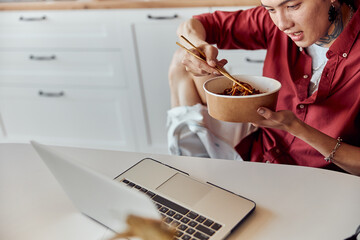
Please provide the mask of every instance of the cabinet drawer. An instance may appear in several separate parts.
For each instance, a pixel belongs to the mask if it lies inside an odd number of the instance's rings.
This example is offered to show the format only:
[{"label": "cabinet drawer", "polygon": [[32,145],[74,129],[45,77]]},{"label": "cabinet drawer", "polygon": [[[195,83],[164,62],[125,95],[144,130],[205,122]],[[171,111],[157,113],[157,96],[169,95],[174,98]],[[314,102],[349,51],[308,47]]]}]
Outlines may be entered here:
[{"label": "cabinet drawer", "polygon": [[225,65],[226,69],[232,74],[236,74],[253,75],[262,76],[263,66],[266,54],[266,50],[219,50],[219,60],[224,58],[228,60],[228,64]]},{"label": "cabinet drawer", "polygon": [[[166,23],[168,24],[175,23],[179,22],[180,23],[190,18],[194,15],[205,13],[209,12],[209,8],[205,7],[200,7],[196,8],[160,8],[156,9],[146,8],[134,10],[128,10],[128,14],[132,14],[132,22],[137,23],[147,23],[150,25],[162,24]],[[176,31],[168,34],[174,34],[176,37]],[[162,38],[158,35],[159,39]]]},{"label": "cabinet drawer", "polygon": [[0,88],[0,110],[5,136],[8,140],[21,141],[33,139],[49,143],[79,146],[113,148],[127,150],[134,150],[135,140],[132,131],[132,125],[134,121],[131,117],[129,103],[126,93],[119,90],[90,90],[58,89],[10,88]]},{"label": "cabinet drawer", "polygon": [[122,87],[126,86],[125,62],[122,51],[118,50],[116,51],[83,52],[49,51],[6,51],[0,52],[0,83],[8,83],[35,84],[33,83],[48,84],[77,85],[96,86],[115,86]]},{"label": "cabinet drawer", "polygon": [[125,44],[127,40],[123,38],[124,31],[131,31],[129,24],[126,25],[119,20],[119,13],[109,10],[85,10],[78,11],[75,10],[71,11],[26,11],[4,12],[0,12],[0,27],[1,31],[0,38],[0,44],[2,48],[81,48],[96,48],[100,49],[111,48],[117,48]]}]

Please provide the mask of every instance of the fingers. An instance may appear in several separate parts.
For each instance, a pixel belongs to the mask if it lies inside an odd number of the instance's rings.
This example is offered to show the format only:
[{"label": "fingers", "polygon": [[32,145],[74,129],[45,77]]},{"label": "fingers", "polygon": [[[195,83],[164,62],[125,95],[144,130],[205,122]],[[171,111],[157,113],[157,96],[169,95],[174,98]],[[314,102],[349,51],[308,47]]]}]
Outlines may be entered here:
[{"label": "fingers", "polygon": [[291,111],[285,110],[275,112],[265,107],[261,107],[257,109],[258,114],[262,116],[266,119],[279,124],[286,124],[290,121],[294,120],[295,118],[294,114]]},{"label": "fingers", "polygon": [[223,67],[229,62],[225,59],[223,59],[217,62],[217,66],[222,67]]},{"label": "fingers", "polygon": [[265,118],[263,120],[259,120],[255,122],[251,123],[255,126],[258,127],[264,127],[277,128],[278,126],[277,120],[276,122],[274,119],[273,113],[275,113],[269,109],[264,107],[261,107],[257,109],[257,113],[263,117]]},{"label": "fingers", "polygon": [[[200,61],[196,59],[193,61],[189,59],[185,58],[182,60],[182,64],[186,67],[185,68],[186,71],[191,73],[195,76],[199,76],[212,75],[210,74],[217,75],[221,75],[221,73],[214,67],[212,67],[208,64],[204,62]],[[223,59],[215,63],[215,66],[222,68],[223,66],[227,64],[228,61],[225,59]]]},{"label": "fingers", "polygon": [[257,113],[262,116],[266,119],[271,120],[275,120],[271,118],[273,118],[273,111],[270,110],[270,109],[263,107],[261,107],[257,109]]},{"label": "fingers", "polygon": [[264,117],[265,119],[255,123],[261,125],[262,127],[275,128],[287,131],[289,132],[294,130],[299,124],[301,121],[296,117],[294,113],[288,110],[283,110],[275,112],[265,107],[261,107],[257,109],[258,114]]},{"label": "fingers", "polygon": [[185,57],[182,61],[182,63],[185,67],[185,69],[186,71],[191,73],[196,76],[203,76],[212,74],[215,70],[215,69],[211,67],[206,63],[199,60],[192,56],[187,56],[189,57]]},{"label": "fingers", "polygon": [[[182,63],[185,67],[185,70],[195,76],[204,76],[213,74],[217,75],[221,75],[220,74],[216,68],[217,66],[221,66],[221,67],[227,63],[228,62],[224,59],[220,61],[217,61],[218,50],[217,48],[213,46],[208,44],[205,44],[198,47],[205,55],[206,57],[205,61],[202,61],[197,58],[190,53],[186,52],[183,56]],[[190,51],[198,56],[203,58],[199,52],[195,49],[191,49]]]},{"label": "fingers", "polygon": [[268,127],[279,127],[285,124],[287,115],[288,114],[284,111],[275,112],[265,107],[261,107],[257,109],[257,113],[265,118],[266,119],[262,121],[262,124],[266,124],[264,125]]},{"label": "fingers", "polygon": [[205,45],[203,48],[203,52],[205,53],[207,64],[208,62],[208,65],[214,68],[215,68],[217,64],[217,60],[216,59],[218,55],[218,49],[214,47],[211,45]]}]

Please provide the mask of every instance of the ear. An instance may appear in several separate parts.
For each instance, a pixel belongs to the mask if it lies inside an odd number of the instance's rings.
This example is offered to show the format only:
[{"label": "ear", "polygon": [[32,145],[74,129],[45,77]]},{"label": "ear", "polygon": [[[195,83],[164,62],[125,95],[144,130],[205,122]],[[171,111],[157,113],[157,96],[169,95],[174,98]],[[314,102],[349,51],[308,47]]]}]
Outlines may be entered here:
[{"label": "ear", "polygon": [[330,4],[333,5],[337,10],[341,5],[340,1],[336,0],[330,0]]}]

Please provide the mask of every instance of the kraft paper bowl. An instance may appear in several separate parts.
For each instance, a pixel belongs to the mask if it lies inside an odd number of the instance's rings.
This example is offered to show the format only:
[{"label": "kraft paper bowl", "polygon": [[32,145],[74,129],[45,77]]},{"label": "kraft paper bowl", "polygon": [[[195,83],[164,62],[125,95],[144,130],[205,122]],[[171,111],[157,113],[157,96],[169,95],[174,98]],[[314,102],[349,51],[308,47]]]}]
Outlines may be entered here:
[{"label": "kraft paper bowl", "polygon": [[257,120],[264,118],[257,113],[258,107],[266,107],[274,110],[276,105],[278,95],[281,85],[279,81],[267,77],[243,75],[232,75],[238,80],[249,84],[256,89],[260,90],[260,94],[244,96],[236,96],[220,95],[227,88],[232,87],[233,82],[225,77],[223,76],[213,78],[205,82],[203,86],[205,91],[209,115],[216,119],[229,122],[254,122]]}]

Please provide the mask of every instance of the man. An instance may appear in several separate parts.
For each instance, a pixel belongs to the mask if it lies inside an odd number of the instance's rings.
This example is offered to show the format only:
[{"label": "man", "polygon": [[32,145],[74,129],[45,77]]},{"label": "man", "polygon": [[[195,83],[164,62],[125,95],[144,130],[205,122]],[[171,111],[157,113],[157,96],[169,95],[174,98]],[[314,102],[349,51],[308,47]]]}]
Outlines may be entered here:
[{"label": "man", "polygon": [[[325,168],[344,171],[360,176],[360,97],[358,93],[360,89],[360,42],[359,38],[360,26],[360,12],[356,11],[357,3],[332,0],[262,0],[260,7],[243,11],[231,12],[218,12],[196,16],[182,24],[178,30],[178,35],[184,35],[206,54],[207,65],[180,49],[174,56],[169,73],[173,107],[190,106],[198,103],[206,104],[201,87],[203,81],[219,73],[213,68],[217,65],[224,66],[227,60],[216,60],[218,50],[213,44],[220,48],[233,49],[267,49],[267,55],[264,64],[263,75],[280,81],[282,85],[279,95],[276,112],[262,107],[257,110],[265,119],[252,123],[260,129],[243,138],[235,148],[244,160],[298,165]],[[174,129],[173,125],[168,129]]]}]

